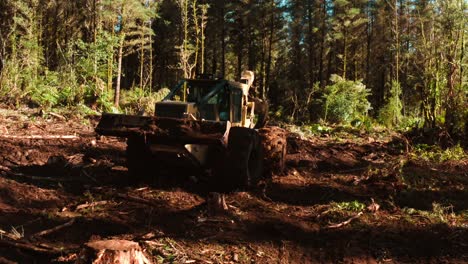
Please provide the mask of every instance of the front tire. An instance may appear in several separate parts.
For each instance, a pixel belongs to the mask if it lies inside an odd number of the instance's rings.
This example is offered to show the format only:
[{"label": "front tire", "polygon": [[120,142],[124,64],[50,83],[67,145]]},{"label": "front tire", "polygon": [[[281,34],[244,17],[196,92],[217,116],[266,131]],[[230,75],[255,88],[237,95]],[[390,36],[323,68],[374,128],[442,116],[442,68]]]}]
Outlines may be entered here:
[{"label": "front tire", "polygon": [[235,189],[239,188],[244,189],[255,187],[262,176],[263,166],[263,153],[259,135],[255,130],[241,127],[232,127],[229,133],[226,164],[226,173],[228,176],[227,182],[229,182],[231,189]]},{"label": "front tire", "polygon": [[146,144],[144,136],[132,136],[127,139],[126,157],[128,171],[131,178],[135,181],[140,181],[146,178],[148,169],[147,168],[150,163],[150,154]]}]

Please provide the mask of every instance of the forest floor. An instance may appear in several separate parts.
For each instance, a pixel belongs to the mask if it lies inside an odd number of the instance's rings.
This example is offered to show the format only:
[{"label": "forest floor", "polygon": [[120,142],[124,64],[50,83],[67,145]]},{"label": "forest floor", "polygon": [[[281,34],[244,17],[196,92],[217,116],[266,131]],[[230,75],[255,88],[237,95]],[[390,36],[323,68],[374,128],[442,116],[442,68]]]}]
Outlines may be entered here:
[{"label": "forest floor", "polygon": [[226,199],[231,209],[229,214],[220,217],[208,214],[205,196],[189,187],[198,184],[192,177],[178,179],[174,185],[128,184],[128,174],[125,165],[125,140],[107,137],[97,140],[93,129],[99,118],[78,119],[40,113],[26,109],[19,111],[0,109],[0,263],[73,263],[82,245],[91,240],[115,238],[137,241],[155,263],[468,263],[468,159],[450,160],[441,162],[425,160],[414,154],[413,145],[400,134],[392,133],[339,132],[303,138],[298,134],[290,133],[288,140],[287,170],[284,175],[275,175],[256,191],[229,193]]}]

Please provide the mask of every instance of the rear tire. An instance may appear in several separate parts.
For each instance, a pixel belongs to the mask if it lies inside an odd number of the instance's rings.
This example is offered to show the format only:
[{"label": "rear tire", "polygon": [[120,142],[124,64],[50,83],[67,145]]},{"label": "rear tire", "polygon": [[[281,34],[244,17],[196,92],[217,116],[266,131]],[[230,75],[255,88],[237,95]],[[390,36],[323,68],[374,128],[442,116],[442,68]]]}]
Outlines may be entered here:
[{"label": "rear tire", "polygon": [[231,190],[239,188],[243,189],[255,187],[262,176],[263,166],[263,154],[259,135],[255,130],[241,127],[232,127],[229,133],[226,164],[226,173],[229,178],[225,179]]},{"label": "rear tire", "polygon": [[147,174],[147,169],[145,169],[149,164],[150,158],[150,154],[146,144],[144,136],[132,136],[127,139],[126,157],[128,171],[131,178],[136,181],[140,181],[146,178]]},{"label": "rear tire", "polygon": [[264,156],[264,162],[265,174],[270,177],[275,174],[283,174],[285,170],[285,163],[287,151],[287,131],[279,127],[273,126],[269,126],[258,130],[261,139]]}]

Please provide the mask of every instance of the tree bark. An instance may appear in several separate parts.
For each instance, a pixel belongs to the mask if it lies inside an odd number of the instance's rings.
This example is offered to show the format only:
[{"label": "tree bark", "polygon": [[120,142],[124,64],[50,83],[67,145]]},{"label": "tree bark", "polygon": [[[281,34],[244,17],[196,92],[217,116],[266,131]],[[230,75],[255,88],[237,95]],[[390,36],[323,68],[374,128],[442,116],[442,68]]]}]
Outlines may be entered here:
[{"label": "tree bark", "polygon": [[119,107],[121,82],[122,64],[123,51],[123,47],[125,36],[126,35],[122,33],[120,41],[119,49],[118,54],[118,65],[117,76],[115,92],[114,97],[114,103],[115,107]]},{"label": "tree bark", "polygon": [[221,17],[221,26],[222,30],[221,35],[221,74],[224,78],[225,74],[225,58],[226,48],[225,37],[226,33],[225,24],[225,4],[224,0],[221,0],[222,4],[221,11],[220,19]]}]

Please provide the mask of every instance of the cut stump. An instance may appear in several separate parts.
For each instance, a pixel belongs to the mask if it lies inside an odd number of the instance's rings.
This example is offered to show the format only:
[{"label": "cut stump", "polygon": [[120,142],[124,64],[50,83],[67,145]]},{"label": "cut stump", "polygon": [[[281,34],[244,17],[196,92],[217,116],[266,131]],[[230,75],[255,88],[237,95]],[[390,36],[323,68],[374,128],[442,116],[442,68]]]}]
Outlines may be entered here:
[{"label": "cut stump", "polygon": [[87,263],[98,264],[106,264],[110,263],[117,264],[152,264],[153,262],[148,259],[137,242],[125,240],[112,239],[110,240],[99,240],[86,243],[79,254],[76,264],[83,264]]}]

